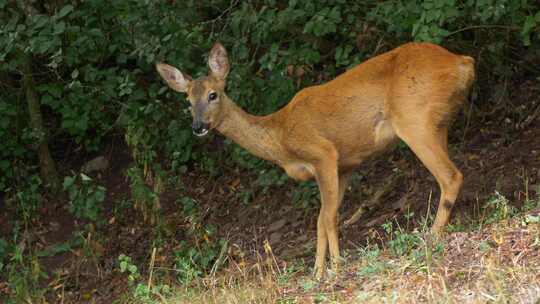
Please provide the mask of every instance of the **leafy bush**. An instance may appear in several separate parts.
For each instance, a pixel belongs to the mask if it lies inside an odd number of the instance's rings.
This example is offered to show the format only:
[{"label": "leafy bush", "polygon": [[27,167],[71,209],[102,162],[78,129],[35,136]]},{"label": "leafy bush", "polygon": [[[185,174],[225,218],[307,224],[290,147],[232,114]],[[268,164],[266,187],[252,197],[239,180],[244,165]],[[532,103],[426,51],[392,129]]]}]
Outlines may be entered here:
[{"label": "leafy bush", "polygon": [[[152,67],[156,61],[165,61],[176,65],[195,77],[207,73],[203,57],[215,40],[221,40],[229,50],[233,63],[227,91],[239,105],[256,114],[270,113],[283,106],[299,88],[326,80],[354,64],[403,42],[411,40],[430,41],[448,46],[452,49],[475,55],[479,46],[490,54],[481,58],[480,66],[504,73],[508,71],[506,55],[509,49],[517,47],[538,49],[540,20],[536,1],[507,0],[457,1],[453,0],[375,1],[352,3],[343,0],[310,2],[265,0],[248,2],[234,1],[124,1],[111,3],[104,0],[80,2],[69,2],[61,6],[51,1],[44,1],[43,5],[25,5],[15,2],[0,2],[3,25],[0,37],[0,75],[4,84],[0,109],[0,134],[9,148],[0,151],[0,189],[7,189],[15,177],[13,166],[31,165],[35,151],[31,146],[32,131],[27,124],[25,106],[21,101],[19,78],[24,55],[30,56],[38,95],[44,112],[51,143],[71,141],[82,146],[87,152],[99,150],[112,129],[122,127],[130,146],[152,162],[158,152],[178,162],[188,162],[193,159],[195,142],[189,131],[190,118],[184,102],[167,102],[180,97],[163,86]],[[239,149],[228,149],[233,160]]]},{"label": "leafy bush", "polygon": [[161,303],[156,299],[162,298],[167,295],[171,292],[171,288],[165,284],[151,285],[141,280],[141,276],[138,268],[132,261],[131,257],[127,256],[123,254],[118,255],[119,268],[120,272],[128,274],[128,280],[129,284],[132,288],[132,296],[136,303],[152,304],[157,303]]},{"label": "leafy bush", "polygon": [[75,217],[96,221],[99,219],[99,213],[101,208],[101,204],[105,198],[106,189],[102,186],[97,185],[92,179],[83,173],[78,175],[65,177],[63,184],[64,191],[68,192],[69,198],[69,204],[68,209]]},{"label": "leafy bush", "polygon": [[484,224],[488,224],[507,219],[511,217],[517,213],[516,207],[512,206],[507,198],[501,194],[497,190],[488,201],[483,207],[483,218],[485,218]]}]

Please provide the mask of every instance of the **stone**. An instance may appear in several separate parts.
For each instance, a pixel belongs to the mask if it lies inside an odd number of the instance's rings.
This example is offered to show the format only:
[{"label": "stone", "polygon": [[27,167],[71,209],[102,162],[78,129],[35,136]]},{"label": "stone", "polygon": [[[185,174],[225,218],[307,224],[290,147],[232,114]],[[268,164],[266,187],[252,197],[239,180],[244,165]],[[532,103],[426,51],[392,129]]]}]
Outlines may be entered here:
[{"label": "stone", "polygon": [[109,166],[109,161],[103,156],[99,156],[87,162],[82,166],[81,171],[84,173],[90,173],[98,171],[102,171],[106,170]]}]

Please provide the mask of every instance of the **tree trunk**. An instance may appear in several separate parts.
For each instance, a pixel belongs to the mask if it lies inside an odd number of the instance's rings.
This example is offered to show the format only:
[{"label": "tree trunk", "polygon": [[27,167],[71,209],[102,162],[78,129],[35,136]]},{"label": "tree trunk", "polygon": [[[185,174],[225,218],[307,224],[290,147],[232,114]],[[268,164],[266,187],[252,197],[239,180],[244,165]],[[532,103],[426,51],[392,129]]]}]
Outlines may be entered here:
[{"label": "tree trunk", "polygon": [[22,61],[23,84],[25,91],[27,101],[30,120],[30,125],[37,140],[41,177],[45,185],[49,185],[55,192],[59,189],[59,181],[58,174],[56,169],[55,162],[51,156],[48,145],[46,128],[44,128],[40,106],[39,96],[35,88],[35,83],[33,78],[32,65],[32,59],[30,55],[23,53],[21,57]]}]

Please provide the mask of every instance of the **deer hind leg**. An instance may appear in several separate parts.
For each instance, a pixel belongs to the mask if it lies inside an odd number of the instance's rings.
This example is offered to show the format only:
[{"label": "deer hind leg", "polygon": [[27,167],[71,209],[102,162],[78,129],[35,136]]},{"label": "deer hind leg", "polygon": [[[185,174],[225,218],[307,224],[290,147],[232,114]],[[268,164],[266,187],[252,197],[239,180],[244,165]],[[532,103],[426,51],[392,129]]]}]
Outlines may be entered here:
[{"label": "deer hind leg", "polygon": [[394,124],[395,129],[398,136],[407,143],[407,144],[427,168],[436,179],[440,188],[440,199],[436,217],[432,229],[432,233],[439,234],[448,222],[451,212],[460,190],[463,179],[463,175],[449,158],[447,148],[447,127],[425,124],[420,126],[418,122],[402,125]]}]

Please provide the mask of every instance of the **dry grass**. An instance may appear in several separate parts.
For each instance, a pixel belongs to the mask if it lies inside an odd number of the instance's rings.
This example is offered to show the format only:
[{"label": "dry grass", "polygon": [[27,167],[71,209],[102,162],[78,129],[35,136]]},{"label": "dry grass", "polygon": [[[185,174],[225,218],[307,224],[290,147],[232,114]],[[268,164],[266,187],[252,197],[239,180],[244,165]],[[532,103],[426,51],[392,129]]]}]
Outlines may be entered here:
[{"label": "dry grass", "polygon": [[535,304],[540,303],[540,225],[535,218],[537,212],[528,215],[528,219],[524,216],[496,223],[479,231],[451,233],[442,241],[444,249],[439,245],[431,245],[429,240],[420,237],[408,254],[398,257],[388,248],[369,247],[359,252],[350,253],[339,276],[322,282],[314,282],[307,268],[279,266],[271,254],[249,267],[233,264],[226,273],[201,280],[194,287],[178,289],[175,296],[167,299],[167,303],[343,303],[530,303]]},{"label": "dry grass", "polygon": [[[210,276],[198,280],[188,287],[177,287],[171,295],[158,297],[160,303],[197,303],[228,304],[261,303],[458,303],[521,303],[540,304],[540,210],[494,223],[476,231],[451,233],[439,242],[435,242],[419,233],[408,234],[404,232],[400,235],[415,242],[399,243],[385,242],[385,247],[367,246],[353,252],[348,252],[339,275],[321,282],[315,281],[311,275],[309,267],[302,265],[288,265],[278,262],[267,243],[265,256],[259,256],[258,262],[250,264],[236,263],[231,259],[228,268]],[[400,237],[394,232],[395,239]]]}]

